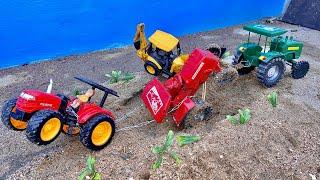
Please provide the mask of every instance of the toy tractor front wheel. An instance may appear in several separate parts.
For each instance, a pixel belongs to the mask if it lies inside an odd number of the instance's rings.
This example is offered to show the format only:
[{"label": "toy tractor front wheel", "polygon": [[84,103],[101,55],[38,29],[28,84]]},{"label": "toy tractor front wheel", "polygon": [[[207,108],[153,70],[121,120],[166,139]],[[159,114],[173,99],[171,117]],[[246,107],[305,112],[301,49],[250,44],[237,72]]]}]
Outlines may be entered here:
[{"label": "toy tractor front wheel", "polygon": [[144,65],[144,67],[147,72],[152,75],[157,76],[161,73],[161,71],[153,62],[149,61],[147,61]]},{"label": "toy tractor front wheel", "polygon": [[276,85],[283,76],[285,71],[285,63],[283,59],[279,58],[275,58],[267,62],[261,62],[258,68],[257,77],[260,82],[265,86],[268,87],[272,87]]},{"label": "toy tractor front wheel", "polygon": [[15,130],[17,131],[21,131],[25,130],[27,126],[27,122],[22,121],[20,120],[14,119],[11,115],[11,113],[15,113],[16,111],[16,103],[17,99],[15,98],[16,99],[11,99],[7,101],[2,109],[1,115],[1,119],[4,125],[9,129]]},{"label": "toy tractor front wheel", "polygon": [[58,112],[50,110],[41,110],[34,114],[29,121],[26,132],[27,138],[32,142],[39,145],[45,145],[50,143],[54,141],[59,135],[62,129],[62,115]]},{"label": "toy tractor front wheel", "polygon": [[81,128],[80,135],[80,140],[83,144],[85,146],[90,149],[94,150],[98,150],[102,149],[110,143],[115,132],[115,124],[113,120],[109,117],[105,115],[99,115],[92,118]]},{"label": "toy tractor front wheel", "polygon": [[306,75],[309,70],[310,66],[309,68],[309,63],[306,61],[300,61],[296,63],[294,63],[292,64],[291,75],[294,79],[298,79],[302,78]]}]

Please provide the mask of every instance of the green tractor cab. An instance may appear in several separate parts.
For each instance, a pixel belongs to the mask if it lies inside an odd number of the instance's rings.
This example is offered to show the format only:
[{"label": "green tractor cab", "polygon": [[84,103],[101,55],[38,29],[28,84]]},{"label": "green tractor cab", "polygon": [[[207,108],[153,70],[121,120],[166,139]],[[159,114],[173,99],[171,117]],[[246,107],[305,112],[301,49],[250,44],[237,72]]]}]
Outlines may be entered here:
[{"label": "green tractor cab", "polygon": [[[286,36],[286,37],[280,36],[287,33],[287,30],[281,28],[268,26],[260,24],[253,24],[242,27],[244,30],[249,31],[249,34],[247,42],[243,43],[237,47],[233,60],[234,65],[238,64],[242,64],[244,66],[240,69],[238,69],[238,73],[241,75],[249,73],[257,67],[258,68],[257,75],[258,80],[266,87],[271,87],[277,84],[284,74],[286,68],[286,64],[290,65],[292,70],[291,74],[293,78],[298,79],[304,77],[307,73],[309,69],[309,63],[306,61],[298,60],[300,57],[302,51],[303,45],[301,42],[295,40],[291,37]],[[258,43],[250,42],[250,37],[251,33],[255,33],[259,35]],[[260,42],[264,40],[264,43]]]}]

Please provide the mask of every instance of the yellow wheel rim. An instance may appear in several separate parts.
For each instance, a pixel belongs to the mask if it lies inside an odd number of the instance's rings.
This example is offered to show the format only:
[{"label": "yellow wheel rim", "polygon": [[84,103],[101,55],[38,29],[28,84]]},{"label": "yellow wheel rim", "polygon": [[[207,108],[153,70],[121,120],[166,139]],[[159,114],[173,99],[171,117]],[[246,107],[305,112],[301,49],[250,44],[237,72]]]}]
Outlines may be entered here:
[{"label": "yellow wheel rim", "polygon": [[110,139],[112,131],[112,127],[110,123],[106,121],[99,123],[94,129],[91,136],[92,142],[94,145],[99,146],[103,145]]},{"label": "yellow wheel rim", "polygon": [[48,120],[43,126],[40,133],[41,140],[45,141],[49,141],[55,138],[59,132],[61,127],[61,123],[59,119],[57,118],[52,118]]},{"label": "yellow wheel rim", "polygon": [[148,65],[146,68],[148,72],[149,73],[153,75],[154,73],[155,75],[155,69],[151,66]]},{"label": "yellow wheel rim", "polygon": [[[13,117],[10,117],[10,122],[13,127],[19,130],[23,130],[26,129],[27,125],[27,122],[22,121],[14,119]],[[15,113],[16,111],[16,107],[14,107],[11,112]]]}]

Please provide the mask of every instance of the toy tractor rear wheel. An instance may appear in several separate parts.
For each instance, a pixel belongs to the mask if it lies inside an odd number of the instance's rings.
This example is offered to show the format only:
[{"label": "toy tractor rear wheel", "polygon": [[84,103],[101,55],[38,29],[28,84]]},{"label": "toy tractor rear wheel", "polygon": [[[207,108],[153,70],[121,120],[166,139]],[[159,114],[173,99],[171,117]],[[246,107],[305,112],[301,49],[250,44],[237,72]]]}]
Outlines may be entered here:
[{"label": "toy tractor rear wheel", "polygon": [[1,115],[1,119],[4,125],[9,129],[15,130],[17,131],[21,131],[25,130],[27,126],[27,122],[22,121],[14,119],[11,115],[11,113],[15,113],[16,111],[16,103],[17,99],[15,98],[16,99],[11,99],[7,101],[2,109]]},{"label": "toy tractor rear wheel", "polygon": [[144,65],[145,70],[150,74],[156,76],[158,76],[161,72],[161,71],[153,62],[149,61],[147,61]]},{"label": "toy tractor rear wheel", "polygon": [[29,121],[26,132],[27,138],[32,142],[39,145],[45,145],[50,143],[54,141],[59,135],[62,129],[62,122],[63,116],[58,112],[50,110],[41,110],[34,114]]},{"label": "toy tractor rear wheel", "polygon": [[262,61],[258,67],[257,78],[264,86],[268,87],[272,87],[276,85],[279,81],[281,78],[282,80],[285,70],[285,63],[283,59],[279,58],[275,58],[267,62]]},{"label": "toy tractor rear wheel", "polygon": [[310,67],[308,62],[306,61],[300,61],[296,63],[293,63],[292,65],[291,72],[291,76],[295,79],[299,79],[304,77],[307,73],[308,72]]},{"label": "toy tractor rear wheel", "polygon": [[83,144],[83,145],[92,150],[98,150],[102,149],[110,143],[114,135],[115,131],[115,124],[113,120],[109,117],[105,115],[99,115],[92,118],[81,128],[80,135],[80,140]]}]

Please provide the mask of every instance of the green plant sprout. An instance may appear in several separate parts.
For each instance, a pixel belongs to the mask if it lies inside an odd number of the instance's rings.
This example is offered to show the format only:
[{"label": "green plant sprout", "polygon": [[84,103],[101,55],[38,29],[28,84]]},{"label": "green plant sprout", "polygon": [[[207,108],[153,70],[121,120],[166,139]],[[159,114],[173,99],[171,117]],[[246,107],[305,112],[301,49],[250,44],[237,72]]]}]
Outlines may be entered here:
[{"label": "green plant sprout", "polygon": [[200,136],[194,135],[178,135],[176,138],[179,146],[182,147],[186,145],[191,144],[200,140],[201,138]]},{"label": "green plant sprout", "polygon": [[81,90],[80,90],[76,88],[76,89],[73,90],[73,95],[76,96],[80,95],[81,94]]},{"label": "green plant sprout", "polygon": [[105,76],[109,78],[110,78],[109,83],[111,84],[116,83],[120,81],[121,73],[123,72],[119,71],[114,70],[114,71],[111,72],[111,74],[106,74]]},{"label": "green plant sprout", "polygon": [[267,98],[269,102],[272,106],[273,108],[277,107],[278,103],[278,94],[274,91],[268,95]]},{"label": "green plant sprout", "polygon": [[131,73],[129,72],[123,73],[120,71],[115,70],[110,73],[112,74],[105,74],[105,76],[109,78],[109,83],[111,84],[116,83],[120,81],[124,81],[127,82],[135,78],[135,76]]},{"label": "green plant sprout", "polygon": [[100,180],[101,178],[101,177],[100,173],[97,172],[95,168],[95,161],[94,157],[90,156],[89,156],[87,160],[86,167],[81,173],[79,177],[78,176],[78,180],[83,180],[87,179],[94,180]]},{"label": "green plant sprout", "polygon": [[171,150],[172,144],[173,146],[174,138],[174,134],[172,130],[170,130],[167,135],[166,138],[165,143],[161,146],[157,146],[153,148],[152,147],[152,152],[157,155],[157,159],[155,163],[152,165],[153,169],[158,169],[161,165],[163,160],[163,156],[167,153],[175,160],[176,164],[178,164],[179,165],[181,161],[180,158],[177,153]]},{"label": "green plant sprout", "polygon": [[123,81],[127,82],[135,78],[134,74],[129,72],[127,72],[123,75],[122,80],[125,80]]},{"label": "green plant sprout", "polygon": [[221,59],[224,59],[230,56],[231,56],[231,51],[227,51],[222,55]]},{"label": "green plant sprout", "polygon": [[[244,124],[248,122],[251,118],[251,111],[247,108],[243,110],[239,109],[238,111],[238,115],[232,116],[231,115],[227,115],[226,117],[229,122],[235,125],[238,124]],[[238,116],[238,119],[237,117]]]}]

